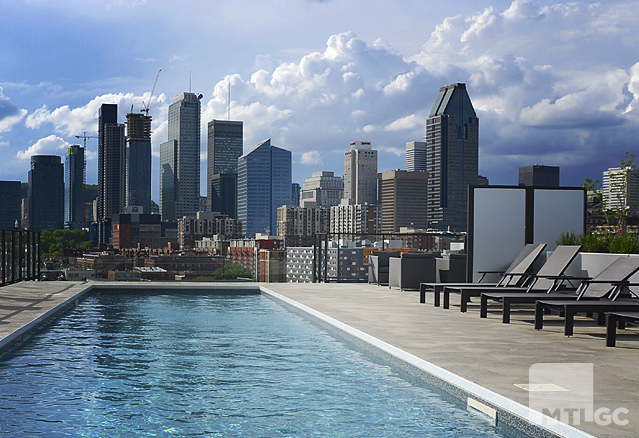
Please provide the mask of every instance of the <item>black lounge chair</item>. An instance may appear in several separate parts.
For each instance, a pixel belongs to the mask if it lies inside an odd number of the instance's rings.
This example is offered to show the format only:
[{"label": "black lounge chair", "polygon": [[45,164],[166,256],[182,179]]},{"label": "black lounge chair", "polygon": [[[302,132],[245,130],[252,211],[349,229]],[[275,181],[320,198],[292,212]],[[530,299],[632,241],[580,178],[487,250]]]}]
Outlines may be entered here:
[{"label": "black lounge chair", "polygon": [[607,312],[606,315],[607,328],[606,331],[606,347],[616,347],[616,330],[618,326],[621,329],[625,328],[625,322],[639,323],[639,312]]},{"label": "black lounge chair", "polygon": [[447,310],[450,306],[450,293],[461,293],[461,304],[460,308],[461,312],[466,312],[468,303],[471,297],[479,297],[482,291],[506,289],[510,287],[515,287],[519,288],[528,285],[532,278],[531,270],[533,265],[545,248],[547,244],[540,244],[535,248],[512,269],[508,275],[509,279],[502,283],[493,286],[473,284],[459,285],[445,285],[443,289],[443,308]]},{"label": "black lounge chair", "polygon": [[576,287],[572,284],[572,281],[588,279],[584,278],[567,276],[564,274],[566,270],[574,260],[581,248],[581,245],[559,245],[534,277],[527,288],[506,287],[499,290],[481,288],[480,318],[487,318],[488,300],[501,301],[503,310],[502,317],[503,323],[510,323],[510,309],[512,304],[534,304],[536,300],[547,298],[549,293],[558,293],[559,289],[568,283],[569,287],[561,290],[561,294],[569,290],[574,296]]},{"label": "black lounge chair", "polygon": [[578,295],[572,299],[567,299],[567,297],[549,296],[537,301],[535,307],[535,329],[539,330],[543,329],[543,314],[550,310],[559,310],[564,316],[564,334],[571,337],[574,332],[574,316],[579,313],[593,314],[598,312],[598,324],[603,325],[606,312],[616,312],[639,311],[639,299],[617,299],[624,294],[634,294],[628,286],[635,286],[629,280],[639,269],[639,257],[623,257],[619,258],[593,279],[584,281],[578,290]]},{"label": "black lounge chair", "polygon": [[[523,261],[527,261],[532,255],[535,259],[545,248],[546,244],[526,244],[519,254],[505,271],[480,271],[481,276],[476,283],[420,283],[420,303],[425,303],[426,292],[432,290],[434,293],[434,306],[440,307],[440,296],[446,286],[467,286],[478,285],[495,286],[520,285],[521,282],[526,279],[526,272],[521,272],[520,267]],[[495,283],[482,283],[487,274],[498,274],[502,276],[499,282]]]}]

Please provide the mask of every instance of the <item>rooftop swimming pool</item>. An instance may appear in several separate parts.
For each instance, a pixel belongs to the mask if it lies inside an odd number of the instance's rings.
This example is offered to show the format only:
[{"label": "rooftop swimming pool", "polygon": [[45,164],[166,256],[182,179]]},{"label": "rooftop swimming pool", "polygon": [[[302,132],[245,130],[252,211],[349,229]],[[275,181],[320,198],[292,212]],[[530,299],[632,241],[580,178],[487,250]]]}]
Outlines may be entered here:
[{"label": "rooftop swimming pool", "polygon": [[506,426],[497,427],[469,413],[457,399],[405,376],[401,371],[357,349],[324,328],[266,296],[255,293],[199,293],[94,293],[33,337],[24,346],[0,359],[0,434],[13,437],[30,436],[178,436],[305,437],[310,436],[377,437],[475,437],[522,436]]}]

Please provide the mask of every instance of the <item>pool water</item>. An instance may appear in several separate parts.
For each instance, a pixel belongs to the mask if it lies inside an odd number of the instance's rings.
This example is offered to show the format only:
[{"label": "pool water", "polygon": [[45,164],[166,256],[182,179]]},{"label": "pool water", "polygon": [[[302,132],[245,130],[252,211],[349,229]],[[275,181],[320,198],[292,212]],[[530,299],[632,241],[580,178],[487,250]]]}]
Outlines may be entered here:
[{"label": "pool water", "polygon": [[0,360],[0,432],[6,436],[79,436],[122,437],[145,436],[302,437],[312,436],[349,437],[487,437],[500,436],[493,426],[473,416],[432,389],[410,383],[390,367],[371,360],[325,330],[269,298],[256,294],[232,295],[178,294],[100,294],[92,295],[33,338],[18,351]]}]

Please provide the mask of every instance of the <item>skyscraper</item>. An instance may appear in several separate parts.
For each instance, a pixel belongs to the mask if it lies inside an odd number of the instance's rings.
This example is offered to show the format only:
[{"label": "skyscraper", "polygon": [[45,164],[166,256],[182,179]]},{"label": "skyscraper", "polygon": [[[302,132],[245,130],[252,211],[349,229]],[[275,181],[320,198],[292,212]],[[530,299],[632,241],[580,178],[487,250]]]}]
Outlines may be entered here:
[{"label": "skyscraper", "polygon": [[344,198],[347,199],[349,204],[377,204],[377,150],[372,150],[370,142],[355,141],[350,144],[350,150],[345,152],[344,189]]},{"label": "skyscraper", "polygon": [[319,171],[312,173],[311,177],[305,179],[301,193],[300,205],[303,207],[331,207],[339,204],[344,194],[344,179],[341,177],[336,177],[332,171]]},{"label": "skyscraper", "polygon": [[144,214],[151,214],[151,125],[152,117],[139,113],[130,113],[126,115],[127,134],[126,139],[127,143],[126,150],[126,179],[125,192],[126,206],[142,206]]},{"label": "skyscraper", "polygon": [[639,210],[639,169],[628,167],[615,167],[603,172],[603,183],[602,191],[604,204],[606,209],[616,211],[627,210],[635,215]]},{"label": "skyscraper", "polygon": [[277,209],[284,205],[290,205],[291,201],[292,167],[292,156],[291,152],[271,145],[271,140],[267,139],[259,144],[251,151],[238,159],[238,217],[241,221],[246,235],[253,237],[255,233],[262,232],[273,234],[277,233]]},{"label": "skyscraper", "polygon": [[21,181],[0,181],[0,229],[12,229],[16,228],[16,220],[18,223],[18,228],[21,228],[22,205],[21,190]]},{"label": "skyscraper", "polygon": [[237,173],[223,173],[221,174],[214,174],[213,177],[209,183],[211,187],[211,194],[207,201],[210,200],[211,203],[209,208],[211,212],[217,212],[235,219],[237,218]]},{"label": "skyscraper", "polygon": [[[237,174],[237,167],[238,159],[243,153],[243,121],[233,121],[213,120],[208,123],[207,164],[207,207],[209,211],[216,211],[212,206],[212,183],[214,175],[227,174]],[[217,193],[217,196],[225,203],[231,202],[227,198],[235,195],[237,189],[232,189],[232,192],[226,193]]]},{"label": "skyscraper", "polygon": [[401,227],[407,227],[411,226],[418,229],[424,229],[428,228],[427,217],[427,198],[428,176],[427,172],[412,172],[400,170],[392,170],[379,174],[379,205],[381,212],[381,233],[388,233],[399,232]]},{"label": "skyscraper", "polygon": [[406,143],[406,170],[410,172],[427,172],[427,146],[425,142],[412,141]]},{"label": "skyscraper", "polygon": [[175,97],[168,111],[168,141],[161,145],[160,168],[160,209],[163,221],[173,221],[186,215],[196,214],[199,209],[200,195],[200,145],[201,95],[185,92]]},{"label": "skyscraper", "polygon": [[467,92],[465,84],[455,83],[441,88],[426,123],[426,130],[428,185],[428,219],[429,227],[442,230],[449,228],[453,231],[467,231],[468,186],[478,182],[478,140],[479,122]]},{"label": "skyscraper", "polygon": [[160,145],[160,182],[159,205],[160,214],[163,221],[174,221],[177,219],[176,214],[176,207],[175,196],[176,190],[177,140],[170,140]]},{"label": "skyscraper", "polygon": [[28,230],[41,230],[46,229],[51,230],[62,229],[64,225],[64,167],[59,156],[51,155],[33,155],[31,159],[31,168],[28,174]]},{"label": "skyscraper", "polygon": [[120,214],[125,204],[125,125],[117,123],[117,104],[102,104],[99,111],[98,126],[98,203],[99,243],[109,243],[111,236],[110,218],[115,214]]},{"label": "skyscraper", "polygon": [[85,152],[84,148],[78,145],[71,145],[66,153],[65,162],[65,200],[64,221],[66,226],[70,229],[81,229],[84,225],[84,194],[86,177],[85,166]]},{"label": "skyscraper", "polygon": [[528,166],[523,166],[519,167],[519,185],[527,186],[550,187],[558,187],[560,182],[560,168],[557,166],[535,165],[530,165]]}]

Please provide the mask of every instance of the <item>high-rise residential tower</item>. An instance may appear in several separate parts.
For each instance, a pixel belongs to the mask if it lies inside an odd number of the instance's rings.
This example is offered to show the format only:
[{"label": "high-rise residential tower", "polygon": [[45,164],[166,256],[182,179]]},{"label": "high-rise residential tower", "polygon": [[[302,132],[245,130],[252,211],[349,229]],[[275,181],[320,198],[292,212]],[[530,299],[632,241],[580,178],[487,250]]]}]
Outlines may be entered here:
[{"label": "high-rise residential tower", "polygon": [[99,110],[98,125],[98,187],[97,206],[99,235],[98,239],[100,243],[109,243],[111,239],[111,231],[110,220],[112,216],[121,212],[125,204],[125,129],[124,124],[117,124],[117,104],[102,104]]},{"label": "high-rise residential tower", "polygon": [[161,145],[160,160],[160,210],[163,221],[174,221],[184,216],[195,214],[199,211],[200,195],[200,144],[201,96],[187,91],[175,97],[168,111],[168,141]]},{"label": "high-rise residential tower", "polygon": [[560,185],[560,168],[557,166],[535,165],[531,165],[527,166],[523,166],[519,167],[519,186],[557,187]]},{"label": "high-rise residential tower", "polygon": [[479,122],[464,83],[455,83],[441,88],[426,123],[426,130],[428,185],[428,219],[429,227],[442,230],[467,231],[468,186],[478,183],[478,144]]},{"label": "high-rise residential tower", "polygon": [[141,113],[130,113],[126,115],[127,120],[126,151],[126,167],[125,202],[126,206],[141,206],[144,214],[151,214],[151,125],[152,117]]},{"label": "high-rise residential tower", "polygon": [[71,145],[66,153],[64,182],[65,186],[64,218],[65,226],[76,230],[81,229],[85,226],[84,221],[84,194],[86,178],[85,156],[85,152],[84,148],[78,145]]},{"label": "high-rise residential tower", "polygon": [[267,139],[256,146],[253,150],[242,156],[238,160],[238,218],[242,223],[245,235],[252,237],[259,232],[273,234],[277,233],[277,209],[284,205],[290,205],[291,201],[292,167],[292,156],[291,152],[271,145],[271,140]]},{"label": "high-rise residential tower", "polygon": [[410,172],[427,172],[427,147],[426,142],[413,141],[406,143],[406,170]]},{"label": "high-rise residential tower", "polygon": [[27,227],[31,230],[55,230],[64,228],[64,167],[60,156],[50,155],[33,155],[31,159],[31,168],[28,174],[28,212]]},{"label": "high-rise residential tower", "polygon": [[370,142],[355,141],[350,144],[350,150],[345,152],[344,189],[344,199],[347,199],[349,204],[366,204],[377,205],[377,150],[372,150]]},{"label": "high-rise residential tower", "polygon": [[626,210],[635,215],[639,210],[639,169],[628,167],[615,167],[603,172],[603,183],[602,191],[604,204],[606,209],[618,210]]},{"label": "high-rise residential tower", "polygon": [[208,123],[207,162],[207,209],[210,211],[217,211],[212,204],[216,195],[220,201],[228,204],[232,200],[227,198],[235,197],[236,189],[229,187],[230,192],[217,192],[214,197],[212,190],[212,184],[214,179],[220,179],[213,176],[215,175],[228,174],[237,174],[237,167],[238,159],[243,153],[243,121],[233,121],[213,120]]}]

